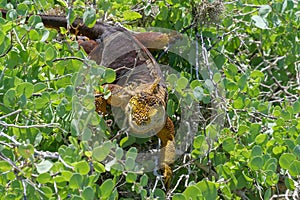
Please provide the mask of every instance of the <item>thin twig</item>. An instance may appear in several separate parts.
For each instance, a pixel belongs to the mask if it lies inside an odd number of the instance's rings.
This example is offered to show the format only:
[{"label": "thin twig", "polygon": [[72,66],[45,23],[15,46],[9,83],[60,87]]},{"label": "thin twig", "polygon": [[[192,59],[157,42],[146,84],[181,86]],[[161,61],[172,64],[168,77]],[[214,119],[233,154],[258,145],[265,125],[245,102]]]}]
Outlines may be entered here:
[{"label": "thin twig", "polygon": [[59,124],[58,123],[42,124],[27,125],[23,125],[9,124],[5,123],[7,122],[1,121],[0,120],[0,125],[4,126],[5,127],[11,127],[24,129],[35,128],[59,128]]},{"label": "thin twig", "polygon": [[19,113],[23,111],[20,109],[17,110],[12,112],[6,115],[1,116],[0,119],[0,120],[8,117]]}]

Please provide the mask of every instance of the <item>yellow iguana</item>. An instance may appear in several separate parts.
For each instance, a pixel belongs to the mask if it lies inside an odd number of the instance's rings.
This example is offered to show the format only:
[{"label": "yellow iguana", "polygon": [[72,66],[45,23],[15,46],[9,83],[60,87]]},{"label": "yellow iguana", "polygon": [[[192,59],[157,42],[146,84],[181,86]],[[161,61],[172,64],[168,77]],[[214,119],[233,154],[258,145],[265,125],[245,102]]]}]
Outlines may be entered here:
[{"label": "yellow iguana", "polygon": [[[127,30],[121,27],[115,27],[98,21],[92,29],[84,25],[80,19],[76,19],[72,25],[68,26],[67,20],[64,16],[44,15],[39,15],[46,27],[58,29],[62,27],[68,28],[73,34],[86,36],[92,40],[80,41],[80,45],[86,50],[90,59],[96,61],[97,64],[116,70],[116,81],[106,86],[111,90],[111,96],[107,101],[101,97],[97,97],[95,101],[96,111],[104,114],[107,104],[123,109],[128,123],[128,130],[140,135],[156,133],[162,142],[160,158],[160,165],[163,170],[166,186],[169,187],[171,183],[172,171],[170,164],[174,163],[175,157],[174,124],[166,114],[166,107],[168,94],[159,65],[155,60],[147,48],[152,49],[161,49],[177,37],[171,34],[167,34],[156,32],[134,33]],[[7,10],[0,10],[4,18],[6,16]]]}]

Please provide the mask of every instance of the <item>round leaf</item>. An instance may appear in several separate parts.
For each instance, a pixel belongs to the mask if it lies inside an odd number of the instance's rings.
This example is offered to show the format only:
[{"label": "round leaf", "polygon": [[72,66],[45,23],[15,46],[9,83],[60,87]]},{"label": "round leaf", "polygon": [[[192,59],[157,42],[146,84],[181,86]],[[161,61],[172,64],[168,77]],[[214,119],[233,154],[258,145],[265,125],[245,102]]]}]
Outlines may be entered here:
[{"label": "round leaf", "polygon": [[93,27],[96,22],[96,13],[95,9],[91,8],[90,8],[86,10],[83,15],[83,20],[84,24],[90,28]]},{"label": "round leaf", "polygon": [[300,175],[300,161],[296,160],[294,161],[293,161],[289,167],[289,168],[288,170],[291,176],[295,176],[295,177]]},{"label": "round leaf", "polygon": [[12,168],[12,167],[8,162],[4,161],[0,161],[0,172],[6,172],[11,170]]},{"label": "round leaf", "polygon": [[53,163],[47,160],[44,160],[38,164],[36,164],[36,167],[39,174],[45,173],[47,172],[52,168],[53,164]]},{"label": "round leaf", "polygon": [[252,158],[249,163],[250,168],[253,170],[258,170],[262,169],[264,162],[263,164],[263,160],[262,157],[257,157],[259,156]]},{"label": "round leaf", "polygon": [[26,82],[19,84],[16,89],[18,97],[19,95],[20,97],[23,93],[26,97],[26,98],[30,98],[34,91],[34,87],[32,83]]},{"label": "round leaf", "polygon": [[70,188],[75,189],[77,189],[81,187],[83,180],[83,179],[82,175],[81,175],[77,173],[76,173],[74,174],[73,174],[69,182],[69,184]]},{"label": "round leaf", "polygon": [[292,162],[296,160],[296,156],[294,154],[288,153],[284,153],[286,154],[282,154],[279,159],[279,163],[282,168],[285,169],[289,169],[290,166]]},{"label": "round leaf", "polygon": [[42,184],[44,184],[50,181],[51,179],[51,177],[49,173],[42,173],[44,174],[40,174],[37,178],[37,181]]},{"label": "round leaf", "polygon": [[111,179],[107,179],[100,187],[101,197],[104,199],[109,197],[113,190],[115,186],[115,185]]},{"label": "round leaf", "polygon": [[84,200],[90,200],[94,199],[95,193],[92,187],[88,187],[84,188],[84,189],[82,193],[82,196]]},{"label": "round leaf", "polygon": [[104,160],[109,154],[111,149],[111,144],[110,142],[106,142],[100,146],[93,149],[93,156],[96,160],[100,162]]},{"label": "round leaf", "polygon": [[89,173],[90,169],[89,164],[85,161],[81,161],[75,164],[75,171],[82,175],[85,175]]}]

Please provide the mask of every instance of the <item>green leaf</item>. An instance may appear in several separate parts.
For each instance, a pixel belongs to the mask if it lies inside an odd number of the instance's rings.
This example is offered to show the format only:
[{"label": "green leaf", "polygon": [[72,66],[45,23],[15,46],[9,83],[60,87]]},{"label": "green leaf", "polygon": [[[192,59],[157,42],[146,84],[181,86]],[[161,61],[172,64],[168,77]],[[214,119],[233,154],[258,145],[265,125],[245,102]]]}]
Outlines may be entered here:
[{"label": "green leaf", "polygon": [[15,21],[16,20],[18,15],[17,14],[16,10],[9,10],[6,15],[6,19],[11,21]]},{"label": "green leaf", "polygon": [[237,83],[240,89],[243,90],[247,85],[247,76],[246,75],[242,75],[239,79]]},{"label": "green leaf", "polygon": [[46,61],[50,61],[54,59],[54,57],[55,59],[57,55],[56,54],[56,50],[50,45],[49,45],[45,52],[45,57]]},{"label": "green leaf", "polygon": [[142,187],[143,185],[143,187],[147,185],[148,183],[148,177],[145,173],[140,179],[140,183]]},{"label": "green leaf", "polygon": [[45,30],[44,29],[43,34],[41,38],[40,42],[44,42],[49,38],[50,32],[51,31]]},{"label": "green leaf", "polygon": [[242,171],[243,176],[247,182],[253,182],[253,179],[251,178],[247,175],[246,175],[245,171]]},{"label": "green leaf", "polygon": [[61,176],[55,176],[54,178],[53,176],[53,181],[55,181],[57,183],[63,183],[67,181]]},{"label": "green leaf", "polygon": [[188,79],[184,77],[180,77],[177,81],[176,84],[176,88],[179,90],[185,89],[188,84]]},{"label": "green leaf", "polygon": [[159,199],[166,199],[165,193],[162,189],[156,188],[154,192],[154,195]]},{"label": "green leaf", "polygon": [[10,107],[14,106],[16,102],[16,91],[13,89],[9,89],[9,90],[5,92],[3,99],[3,102],[5,106]]},{"label": "green leaf", "polygon": [[165,6],[164,6],[160,8],[160,12],[158,16],[157,17],[158,20],[163,20],[161,21],[167,20],[169,13],[168,15],[169,11],[168,8]]},{"label": "green leaf", "polygon": [[178,79],[176,75],[175,74],[171,74],[167,76],[166,82],[167,82],[169,86],[171,86],[172,89],[176,84],[177,79]]},{"label": "green leaf", "polygon": [[26,97],[26,98],[30,98],[32,95],[34,91],[34,87],[32,83],[26,82],[19,84],[16,89],[18,97],[19,95],[20,97],[23,93]]},{"label": "green leaf", "polygon": [[216,185],[218,184],[208,181],[201,181],[196,184],[196,185],[202,192],[203,197],[206,199],[216,200],[218,196],[217,189]]},{"label": "green leaf", "polygon": [[11,170],[12,168],[12,167],[8,162],[4,161],[0,161],[0,172],[3,172],[4,173]]},{"label": "green leaf", "polygon": [[50,187],[46,186],[42,186],[40,189],[44,192],[44,195],[48,198],[52,197],[53,193],[52,189]]},{"label": "green leaf", "polygon": [[113,70],[109,68],[107,68],[104,73],[104,82],[107,83],[111,83],[115,81],[116,77],[116,72]]},{"label": "green leaf", "polygon": [[219,83],[221,81],[222,77],[221,73],[215,73],[213,76],[213,80],[215,83]]},{"label": "green leaf", "polygon": [[137,179],[137,175],[135,173],[129,172],[126,176],[126,182],[129,183],[134,183],[136,180]]},{"label": "green leaf", "polygon": [[300,113],[300,102],[298,101],[296,101],[293,105],[293,113],[296,114]]},{"label": "green leaf", "polygon": [[234,138],[227,138],[223,141],[222,145],[223,149],[227,152],[233,151],[235,149],[235,145],[236,143]]},{"label": "green leaf", "polygon": [[296,160],[296,156],[293,154],[289,153],[285,153],[281,155],[279,159],[279,163],[282,168],[285,169],[289,169],[292,162]]},{"label": "green leaf", "polygon": [[38,164],[36,164],[37,172],[40,174],[46,173],[52,168],[53,164],[53,163],[47,160],[44,160]]},{"label": "green leaf", "polygon": [[105,168],[106,167],[102,164],[103,163],[95,162],[93,164],[95,171],[100,172],[98,173],[102,173],[106,171]]},{"label": "green leaf", "polygon": [[196,86],[193,91],[194,96],[198,101],[202,101],[202,99],[204,95],[204,91],[202,87],[200,86]]},{"label": "green leaf", "polygon": [[69,187],[72,189],[77,189],[81,187],[83,183],[83,179],[82,175],[78,174],[79,173],[74,173],[71,177],[69,183]]},{"label": "green leaf", "polygon": [[261,144],[267,141],[267,136],[268,138],[267,134],[259,134],[255,139],[255,143],[257,144]]},{"label": "green leaf", "polygon": [[28,7],[25,3],[21,3],[17,5],[17,10],[18,14],[23,15],[25,15],[28,11],[29,8]]},{"label": "green leaf", "polygon": [[295,176],[295,177],[300,175],[300,161],[296,160],[294,160],[289,167],[289,168],[288,170],[291,176]]},{"label": "green leaf", "polygon": [[123,12],[123,16],[124,20],[132,21],[142,18],[142,15],[137,12],[129,10],[127,10]]},{"label": "green leaf", "polygon": [[285,177],[284,183],[285,181],[285,186],[288,188],[286,189],[293,190],[291,191],[295,190],[295,185],[293,179],[287,177]]},{"label": "green leaf", "polygon": [[48,183],[51,179],[51,177],[49,173],[41,173],[43,174],[39,174],[38,178],[37,176],[37,181],[42,184]]},{"label": "green leaf", "polygon": [[202,197],[202,193],[200,189],[196,186],[194,185],[190,185],[192,186],[187,187],[185,191],[182,193],[185,197],[187,199],[197,200],[198,199],[201,197]]},{"label": "green leaf", "polygon": [[108,180],[105,180],[103,184],[100,187],[101,196],[103,199],[108,198],[111,194],[115,186],[114,182],[110,179],[106,179]]},{"label": "green leaf", "polygon": [[251,72],[250,77],[253,78],[259,78],[257,77],[262,78],[264,77],[264,73],[258,70],[255,70]]},{"label": "green leaf", "polygon": [[30,40],[37,41],[41,40],[40,39],[40,36],[38,32],[34,29],[31,29],[29,32],[29,36]]},{"label": "green leaf", "polygon": [[200,135],[198,136],[194,139],[193,144],[194,148],[197,149],[201,148],[202,145],[205,139],[205,136],[204,135]]},{"label": "green leaf", "polygon": [[205,85],[207,89],[211,92],[215,89],[214,82],[213,84],[212,80],[208,79],[205,80]]},{"label": "green leaf", "polygon": [[265,193],[264,196],[264,200],[269,200],[272,194],[271,188],[268,188]]},{"label": "green leaf", "polygon": [[286,147],[284,146],[275,146],[272,150],[272,151],[275,155],[279,155],[280,154],[286,150]]},{"label": "green leaf", "polygon": [[118,147],[115,152],[115,156],[117,160],[118,160],[122,159],[123,155],[123,149]]},{"label": "green leaf", "polygon": [[82,175],[85,175],[89,173],[90,169],[89,164],[85,161],[79,161],[81,162],[77,162],[75,165],[75,171]]},{"label": "green leaf", "polygon": [[35,84],[34,87],[34,91],[32,92],[36,93],[44,91],[46,88],[47,90],[47,85],[44,83],[39,82]]},{"label": "green leaf", "polygon": [[63,170],[62,172],[61,170],[62,177],[63,177],[65,181],[70,181],[70,180],[73,175],[73,173],[72,172]]},{"label": "green leaf", "polygon": [[34,149],[33,145],[29,144],[27,145],[21,145],[18,147],[18,151],[22,157],[26,158],[30,158],[34,153]]},{"label": "green leaf", "polygon": [[259,10],[259,14],[262,18],[266,18],[268,15],[272,10],[272,8],[268,5],[262,5]]},{"label": "green leaf", "polygon": [[263,154],[261,146],[255,145],[252,149],[251,153],[251,157],[260,156],[264,155]]},{"label": "green leaf", "polygon": [[[226,60],[224,55],[220,54],[218,55],[214,58],[214,62],[219,69],[222,68],[222,67],[224,64]],[[220,74],[219,72],[218,74]]]},{"label": "green leaf", "polygon": [[109,154],[112,147],[111,142],[107,141],[105,142],[100,146],[95,148],[94,147],[92,154],[95,159],[100,162],[104,160]]},{"label": "green leaf", "polygon": [[74,94],[74,87],[72,86],[68,86],[66,87],[64,93],[65,91],[65,96],[70,99],[72,99],[72,98]]},{"label": "green leaf", "polygon": [[92,187],[88,186],[89,187],[85,187],[82,193],[82,196],[84,200],[93,200],[95,197],[95,193]]},{"label": "green leaf", "polygon": [[259,133],[261,129],[261,125],[256,123],[252,123],[250,127],[250,133],[254,135],[260,134]]},{"label": "green leaf", "polygon": [[293,154],[297,156],[298,160],[300,159],[300,145],[298,144],[294,147],[293,152]]},{"label": "green leaf", "polygon": [[133,158],[129,157],[128,157],[125,162],[125,169],[129,171],[133,169],[135,165],[135,160]]},{"label": "green leaf", "polygon": [[257,157],[252,158],[249,163],[250,168],[255,171],[257,170],[261,170],[263,166],[264,162],[263,164],[263,160],[262,157],[257,156]]},{"label": "green leaf", "polygon": [[268,29],[268,25],[266,21],[261,17],[257,15],[255,15],[251,18],[254,22],[255,26],[261,29]]},{"label": "green leaf", "polygon": [[137,149],[135,147],[131,147],[126,154],[126,160],[129,158],[133,158],[131,159],[135,160],[137,156]]},{"label": "green leaf", "polygon": [[172,198],[172,200],[187,200],[187,199],[183,194],[177,193],[179,194],[174,194]]},{"label": "green leaf", "polygon": [[91,8],[89,8],[86,10],[85,11],[83,15],[83,21],[86,26],[90,28],[92,28],[96,22],[96,13],[95,9]]},{"label": "green leaf", "polygon": [[233,105],[234,108],[239,109],[243,109],[244,107],[244,101],[242,97],[238,96],[238,98],[234,100]]},{"label": "green leaf", "polygon": [[[231,64],[229,64],[226,70],[227,70],[229,75],[232,77],[233,77],[237,74],[238,70],[238,69],[235,65]],[[240,44],[236,45],[239,46],[239,45]]]}]

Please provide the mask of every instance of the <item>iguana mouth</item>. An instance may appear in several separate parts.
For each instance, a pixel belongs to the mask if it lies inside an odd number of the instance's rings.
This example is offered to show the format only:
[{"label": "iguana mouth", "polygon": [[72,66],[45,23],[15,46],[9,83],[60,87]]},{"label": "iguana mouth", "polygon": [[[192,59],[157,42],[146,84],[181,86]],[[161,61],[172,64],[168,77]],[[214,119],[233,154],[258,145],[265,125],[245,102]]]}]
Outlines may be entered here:
[{"label": "iguana mouth", "polygon": [[152,95],[143,93],[142,94],[138,94],[132,97],[126,107],[125,111],[128,118],[128,122],[130,130],[130,132],[139,137],[148,137],[157,134],[164,126],[166,122],[166,116],[165,107],[161,101],[156,97]]}]

